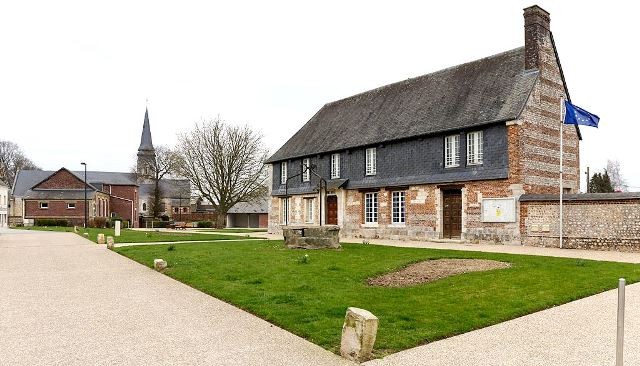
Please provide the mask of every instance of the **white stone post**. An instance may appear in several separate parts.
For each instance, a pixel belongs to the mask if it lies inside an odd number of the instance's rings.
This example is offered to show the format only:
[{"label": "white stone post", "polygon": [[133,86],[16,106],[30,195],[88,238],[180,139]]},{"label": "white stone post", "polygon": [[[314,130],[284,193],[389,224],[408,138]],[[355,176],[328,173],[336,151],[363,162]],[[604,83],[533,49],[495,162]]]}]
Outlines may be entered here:
[{"label": "white stone post", "polygon": [[353,307],[349,307],[347,310],[343,327],[340,352],[343,357],[356,362],[363,362],[371,358],[372,352],[376,337],[379,319],[370,312],[366,310]]},{"label": "white stone post", "polygon": [[120,220],[116,220],[115,223],[115,236],[118,237],[120,236],[121,226],[121,222]]}]

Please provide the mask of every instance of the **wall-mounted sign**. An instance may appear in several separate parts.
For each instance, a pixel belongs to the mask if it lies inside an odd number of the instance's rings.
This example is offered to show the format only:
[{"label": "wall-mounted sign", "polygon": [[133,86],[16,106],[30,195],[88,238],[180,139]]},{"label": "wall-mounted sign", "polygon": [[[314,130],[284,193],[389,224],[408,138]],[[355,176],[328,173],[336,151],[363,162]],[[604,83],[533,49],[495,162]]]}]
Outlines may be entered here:
[{"label": "wall-mounted sign", "polygon": [[516,222],[516,203],[515,198],[511,197],[512,198],[482,198],[482,214],[481,212],[482,222]]}]

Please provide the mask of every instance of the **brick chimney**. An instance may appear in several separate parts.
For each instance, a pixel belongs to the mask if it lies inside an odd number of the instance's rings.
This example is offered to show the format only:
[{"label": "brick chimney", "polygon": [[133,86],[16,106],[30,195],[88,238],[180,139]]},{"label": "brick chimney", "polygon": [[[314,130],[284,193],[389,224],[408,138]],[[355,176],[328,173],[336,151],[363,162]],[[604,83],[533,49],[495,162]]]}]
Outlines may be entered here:
[{"label": "brick chimney", "polygon": [[540,55],[544,43],[549,42],[550,28],[550,17],[548,12],[536,5],[524,9],[525,29],[525,70],[539,69],[541,60]]}]

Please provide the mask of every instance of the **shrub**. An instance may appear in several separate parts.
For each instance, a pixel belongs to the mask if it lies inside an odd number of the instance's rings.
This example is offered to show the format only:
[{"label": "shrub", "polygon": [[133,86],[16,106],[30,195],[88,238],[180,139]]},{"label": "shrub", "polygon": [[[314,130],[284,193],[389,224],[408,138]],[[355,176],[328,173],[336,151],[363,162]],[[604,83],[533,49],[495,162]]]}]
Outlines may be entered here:
[{"label": "shrub", "polygon": [[211,221],[198,221],[197,223],[197,227],[200,228],[212,228],[213,226],[213,222]]},{"label": "shrub", "polygon": [[65,227],[69,226],[69,222],[65,219],[36,219],[34,223],[36,227],[37,226],[61,226]]},{"label": "shrub", "polygon": [[310,262],[310,258],[308,254],[306,254],[304,255],[298,259],[298,263],[303,264],[308,264]]},{"label": "shrub", "polygon": [[89,227],[94,228],[104,228],[106,227],[107,219],[102,217],[97,217],[89,221]]},{"label": "shrub", "polygon": [[169,222],[167,221],[154,221],[150,224],[154,225],[151,227],[156,228],[166,228],[169,224]]},{"label": "shrub", "polygon": [[170,251],[175,251],[175,245],[172,244],[168,246],[167,250]]}]

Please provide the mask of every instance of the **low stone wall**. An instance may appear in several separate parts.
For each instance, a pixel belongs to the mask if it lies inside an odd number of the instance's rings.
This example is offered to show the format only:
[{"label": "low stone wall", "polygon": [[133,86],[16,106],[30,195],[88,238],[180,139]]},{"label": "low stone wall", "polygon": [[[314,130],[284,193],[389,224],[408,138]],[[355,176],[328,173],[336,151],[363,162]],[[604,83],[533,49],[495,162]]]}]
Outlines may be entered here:
[{"label": "low stone wall", "polygon": [[[565,248],[606,250],[629,251],[640,251],[640,196],[630,194],[612,195],[586,194],[588,195],[569,195],[563,206],[563,232]],[[524,245],[559,247],[559,201],[548,197],[522,197],[520,204],[520,224],[522,241]]]}]

